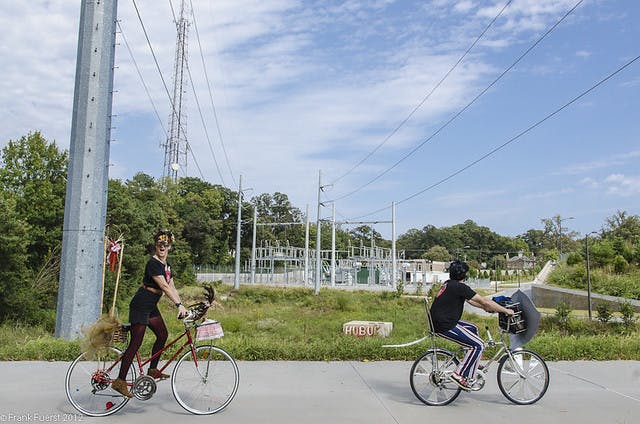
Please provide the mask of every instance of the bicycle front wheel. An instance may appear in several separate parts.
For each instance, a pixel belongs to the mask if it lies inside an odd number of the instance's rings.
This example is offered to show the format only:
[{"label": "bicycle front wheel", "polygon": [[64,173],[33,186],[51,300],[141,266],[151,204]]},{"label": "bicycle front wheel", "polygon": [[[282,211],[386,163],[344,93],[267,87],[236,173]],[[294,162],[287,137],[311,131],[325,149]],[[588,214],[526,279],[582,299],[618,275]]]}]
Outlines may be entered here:
[{"label": "bicycle front wheel", "polygon": [[449,379],[452,372],[456,370],[459,362],[457,358],[450,352],[439,349],[431,349],[426,352],[414,362],[410,374],[410,384],[413,392],[418,399],[424,403],[431,406],[442,406],[450,403],[457,398],[461,391],[460,387]]},{"label": "bicycle front wheel", "polygon": [[202,345],[195,348],[195,358],[191,351],[186,352],[177,363],[171,378],[171,383],[174,396],[178,403],[186,410],[194,414],[203,415],[216,413],[225,408],[233,399],[237,391],[239,383],[239,371],[235,361],[224,349],[211,345]]},{"label": "bicycle front wheel", "polygon": [[[122,409],[129,400],[111,388],[111,382],[116,378],[119,371],[119,360],[122,353],[119,349],[112,347],[95,355],[95,358],[88,358],[86,353],[80,354],[71,364],[66,374],[65,381],[65,389],[68,400],[77,410],[86,415],[95,417],[108,416]],[[130,383],[136,378],[136,370],[131,366],[126,380]]]},{"label": "bicycle front wheel", "polygon": [[512,402],[517,404],[524,405],[533,404],[543,397],[547,390],[549,383],[549,373],[547,365],[544,361],[537,353],[526,350],[517,350],[503,356],[500,360],[497,373],[497,381],[500,389],[504,396]]}]

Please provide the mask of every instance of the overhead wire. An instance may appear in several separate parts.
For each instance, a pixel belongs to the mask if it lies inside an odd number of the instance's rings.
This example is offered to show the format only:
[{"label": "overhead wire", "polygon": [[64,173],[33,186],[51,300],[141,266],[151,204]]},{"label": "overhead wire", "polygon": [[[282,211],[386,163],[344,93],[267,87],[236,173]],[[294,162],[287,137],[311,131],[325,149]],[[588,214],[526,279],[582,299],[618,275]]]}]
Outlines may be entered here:
[{"label": "overhead wire", "polygon": [[580,0],[568,11],[509,66],[484,89],[460,110],[456,113],[433,133],[410,151],[399,159],[393,165],[382,172],[375,177],[350,192],[339,197],[333,200],[341,200],[351,196],[378,180],[395,168],[401,163],[411,156],[427,143],[431,141],[443,130],[447,127],[469,108],[481,97],[499,81],[551,33],[585,0]]},{"label": "overhead wire", "polygon": [[374,154],[392,137],[398,132],[424,104],[442,84],[464,59],[492,26],[512,2],[514,0],[509,0],[498,13],[484,29],[475,39],[473,42],[455,63],[429,92],[412,110],[373,150],[366,155],[358,162],[343,174],[334,180],[332,184],[336,183],[351,173],[366,161]]},{"label": "overhead wire", "polygon": [[172,109],[175,113],[175,108],[173,104],[173,100],[171,96],[170,92],[164,78],[154,51],[149,37],[138,7],[136,1],[137,0],[132,0],[137,16],[142,28],[145,37],[150,50],[157,69],[163,85],[165,89],[167,95],[171,102]]},{"label": "overhead wire", "polygon": [[187,64],[187,70],[190,82],[193,89],[193,93],[196,104],[203,127],[205,135],[217,172],[221,180],[223,186],[226,186],[225,182],[216,158],[209,135],[207,127],[199,101],[197,96],[190,69],[190,68]]},{"label": "overhead wire", "polygon": [[[404,203],[446,182],[470,168],[482,161],[488,158],[519,139],[576,102],[589,94],[640,59],[640,55],[637,55],[599,81],[570,100],[517,134],[502,144],[496,147],[482,156],[463,167],[434,183],[407,197],[397,202],[396,205]],[[356,219],[376,214],[389,208],[388,206],[367,214],[352,219]]]},{"label": "overhead wire", "polygon": [[213,98],[212,90],[209,77],[208,76],[207,69],[199,34],[192,1],[190,0],[191,5],[191,9],[195,31],[200,53],[205,79],[208,89],[209,97],[220,142],[225,159],[227,167],[234,185],[235,186],[239,186],[236,182],[226,149],[218,117],[217,112]]},{"label": "overhead wire", "polygon": [[123,30],[121,25],[119,21],[116,22],[120,32],[120,35],[128,51],[137,73],[143,86],[149,100],[151,104],[155,114],[166,137],[168,136],[167,131],[157,109],[140,69],[138,65],[132,50],[126,38]]}]

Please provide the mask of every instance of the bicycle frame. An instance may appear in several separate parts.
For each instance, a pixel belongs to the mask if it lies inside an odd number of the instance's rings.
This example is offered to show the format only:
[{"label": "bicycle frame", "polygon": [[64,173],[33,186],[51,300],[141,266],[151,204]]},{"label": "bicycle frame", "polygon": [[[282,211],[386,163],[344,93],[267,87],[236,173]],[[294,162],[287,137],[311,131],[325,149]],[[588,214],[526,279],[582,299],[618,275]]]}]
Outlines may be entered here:
[{"label": "bicycle frame", "polygon": [[505,355],[508,355],[512,361],[516,371],[520,377],[525,377],[525,374],[517,362],[513,360],[512,352],[521,348],[517,348],[512,350],[505,340],[505,335],[509,333],[508,329],[500,329],[500,341],[495,341],[489,331],[488,327],[486,327],[488,347],[501,346],[492,357],[484,363],[481,372],[486,373],[492,364],[497,361]]},{"label": "bicycle frame", "polygon": [[196,359],[193,338],[190,331],[192,327],[190,324],[185,323],[185,331],[157,352],[144,361],[143,362],[139,350],[136,354],[136,360],[139,370],[140,375],[143,375],[143,367],[163,354],[166,350],[170,348],[186,336],[187,340],[180,347],[164,364],[161,368],[157,369],[160,374],[171,364],[176,357],[182,353],[185,348],[189,345],[195,362]]}]

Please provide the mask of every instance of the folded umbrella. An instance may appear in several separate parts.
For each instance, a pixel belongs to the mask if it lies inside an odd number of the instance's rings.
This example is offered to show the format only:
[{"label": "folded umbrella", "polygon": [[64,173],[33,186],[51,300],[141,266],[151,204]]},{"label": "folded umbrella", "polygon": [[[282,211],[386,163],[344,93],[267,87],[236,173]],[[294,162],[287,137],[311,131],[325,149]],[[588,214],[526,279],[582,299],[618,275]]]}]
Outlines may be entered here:
[{"label": "folded umbrella", "polygon": [[534,304],[528,296],[520,290],[515,291],[511,296],[512,301],[520,303],[522,314],[526,327],[526,331],[516,334],[510,334],[510,345],[512,349],[518,348],[523,346],[533,338],[537,331],[541,314],[536,308]]}]

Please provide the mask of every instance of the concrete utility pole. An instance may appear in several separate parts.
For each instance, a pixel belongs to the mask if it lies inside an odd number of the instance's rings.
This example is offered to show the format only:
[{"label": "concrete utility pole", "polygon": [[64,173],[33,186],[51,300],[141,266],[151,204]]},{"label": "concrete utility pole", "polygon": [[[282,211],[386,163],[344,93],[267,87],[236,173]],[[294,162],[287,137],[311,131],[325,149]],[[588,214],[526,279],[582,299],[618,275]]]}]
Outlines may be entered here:
[{"label": "concrete utility pole", "polygon": [[331,266],[330,283],[332,287],[335,286],[336,268],[336,235],[335,202],[332,205],[332,225],[331,254]]},{"label": "concrete utility pole", "polygon": [[391,284],[393,288],[396,288],[397,282],[397,262],[396,257],[397,259],[396,244],[396,225],[395,227],[396,219],[395,215],[396,211],[396,205],[395,200],[392,204],[392,247],[391,251],[392,259],[392,269]]},{"label": "concrete utility pole", "polygon": [[320,288],[322,279],[321,274],[322,271],[321,264],[321,209],[322,205],[321,201],[322,183],[322,174],[320,169],[319,173],[318,188],[317,220],[316,221],[316,268],[315,279],[314,294],[318,295]]},{"label": "concrete utility pole", "polygon": [[307,203],[306,207],[305,230],[305,239],[304,262],[304,284],[305,288],[309,281],[309,231],[310,227],[309,212],[309,206]]},{"label": "concrete utility pole", "polygon": [[251,285],[255,284],[256,262],[256,249],[257,227],[257,208],[254,204],[253,228],[252,239],[251,267]]},{"label": "concrete utility pole", "polygon": [[104,231],[106,220],[108,177],[115,40],[117,12],[117,0],[90,1],[82,0],[81,7],[73,108],[70,143],[58,299],[55,336],[70,339],[76,338],[83,327],[96,321],[100,317],[101,281],[102,267],[105,259],[104,244]]},{"label": "concrete utility pole", "polygon": [[234,283],[234,289],[237,290],[240,288],[240,271],[241,229],[242,198],[242,174],[239,177],[238,202],[236,242],[235,262]]}]

